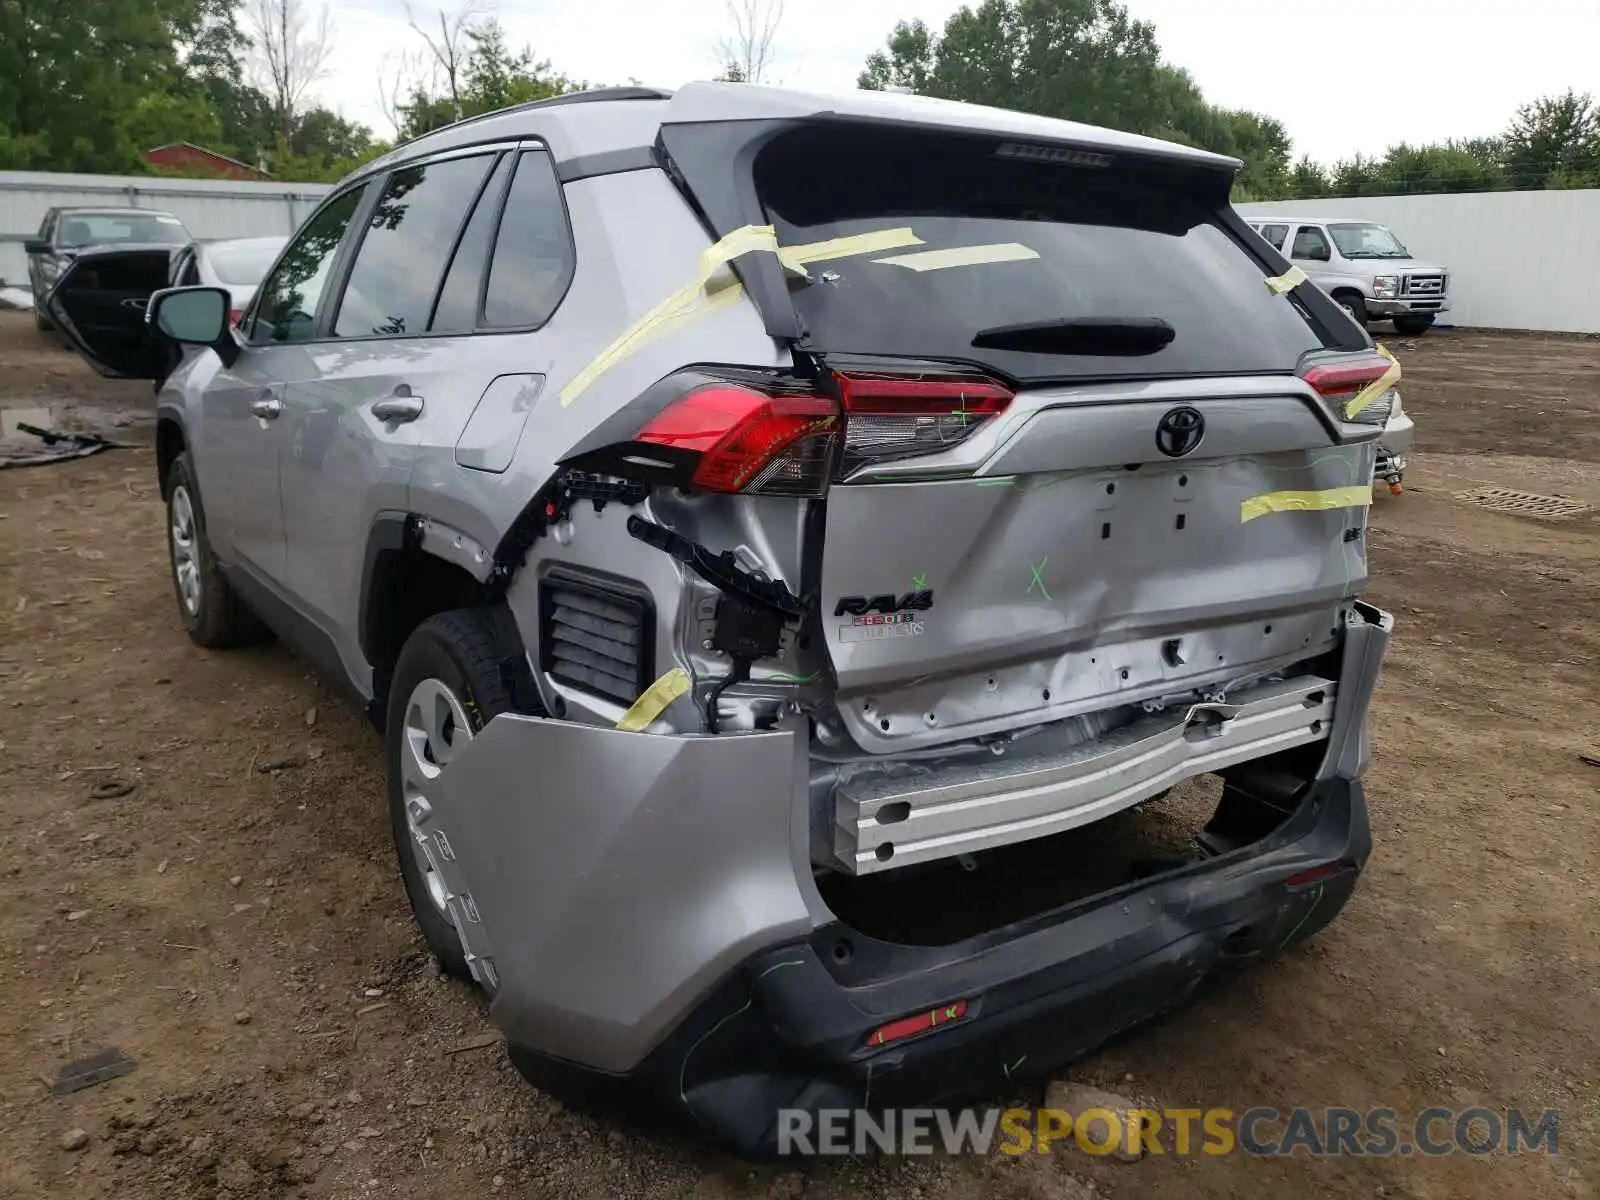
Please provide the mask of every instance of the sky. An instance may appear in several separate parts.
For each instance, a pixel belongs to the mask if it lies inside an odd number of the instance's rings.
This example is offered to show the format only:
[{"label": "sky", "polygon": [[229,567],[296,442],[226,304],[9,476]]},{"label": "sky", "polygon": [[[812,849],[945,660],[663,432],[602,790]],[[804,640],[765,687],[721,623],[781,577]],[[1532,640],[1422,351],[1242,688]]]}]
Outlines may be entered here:
[{"label": "sky", "polygon": [[[1153,22],[1166,61],[1189,70],[1211,103],[1257,110],[1282,120],[1300,153],[1328,163],[1357,154],[1381,154],[1389,144],[1488,135],[1502,130],[1520,103],[1570,87],[1600,95],[1600,0],[1124,0],[1135,17]],[[725,0],[490,0],[489,10],[506,29],[514,46],[528,45],[560,71],[595,84],[638,82],[670,88],[717,73],[714,42],[730,29]],[[960,0],[788,0],[766,82],[809,88],[850,89],[868,53],[881,46],[897,20],[920,16],[937,31]],[[316,97],[388,137],[393,135],[380,103],[380,77],[397,56],[422,44],[407,25],[404,0],[329,0],[336,54]],[[413,0],[418,19],[436,19],[440,0]],[[461,0],[443,0],[451,11]]]}]

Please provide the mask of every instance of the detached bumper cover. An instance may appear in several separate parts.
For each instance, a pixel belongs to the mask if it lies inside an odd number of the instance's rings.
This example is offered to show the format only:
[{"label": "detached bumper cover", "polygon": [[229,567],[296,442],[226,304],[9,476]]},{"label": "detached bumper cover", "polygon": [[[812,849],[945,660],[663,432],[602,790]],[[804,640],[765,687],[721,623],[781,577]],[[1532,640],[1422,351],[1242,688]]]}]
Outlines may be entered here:
[{"label": "detached bumper cover", "polygon": [[[916,948],[877,942],[843,926],[824,904],[812,877],[807,741],[801,729],[711,737],[654,736],[509,714],[494,718],[437,778],[414,810],[475,967],[492,987],[492,1014],[528,1077],[580,1100],[591,1092],[611,1106],[644,1096],[651,1112],[676,1111],[704,1131],[750,1154],[769,1148],[779,1108],[864,1105],[901,1097],[924,1104],[974,1094],[1014,1073],[1047,1070],[1180,1003],[1224,961],[1270,953],[1314,932],[1341,908],[1371,847],[1361,779],[1370,751],[1365,718],[1392,627],[1389,616],[1357,601],[1345,621],[1336,690],[1299,700],[1307,720],[1332,721],[1321,756],[1303,746],[1299,776],[1267,802],[1240,780],[1266,769],[1237,767],[1206,844],[1215,857],[953,945]],[[960,1000],[969,1002],[962,1020],[903,1043],[867,1048],[873,1028]]]},{"label": "detached bumper cover", "polygon": [[451,895],[450,909],[475,974],[492,992],[491,1015],[510,1038],[606,1071],[630,1069],[724,977],[755,951],[809,933],[822,909],[811,874],[805,793],[807,745],[796,731],[709,737],[658,736],[504,713],[490,721],[413,806],[412,817],[428,836],[427,852]]},{"label": "detached bumper cover", "polygon": [[[1051,914],[953,947],[889,947],[836,927],[753,957],[635,1070],[621,1077],[596,1074],[513,1044],[510,1056],[528,1078],[542,1087],[604,1111],[671,1116],[751,1157],[774,1154],[780,1109],[826,1110],[954,1103],[1001,1091],[1014,1076],[1037,1076],[1083,1056],[1108,1039],[1182,1005],[1207,978],[1231,962],[1271,954],[1322,929],[1346,903],[1371,846],[1362,785],[1342,778],[1318,785],[1282,829],[1257,847],[1103,897],[1067,914]],[[926,1034],[879,1049],[866,1045],[873,1030],[898,1018],[944,1009],[965,1000],[965,1015]],[[854,949],[842,966],[831,948],[845,935]],[[1287,881],[1319,867],[1330,873],[1303,885]]]}]

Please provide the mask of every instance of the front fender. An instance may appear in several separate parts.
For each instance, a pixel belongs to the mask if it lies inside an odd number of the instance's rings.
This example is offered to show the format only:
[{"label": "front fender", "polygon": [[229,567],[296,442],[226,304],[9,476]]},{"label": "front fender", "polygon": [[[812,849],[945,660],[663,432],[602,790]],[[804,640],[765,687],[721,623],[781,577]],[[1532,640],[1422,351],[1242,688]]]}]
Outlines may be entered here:
[{"label": "front fender", "polygon": [[1360,292],[1366,299],[1375,299],[1371,280],[1360,276],[1343,273],[1319,273],[1312,277],[1314,282],[1330,295],[1339,290],[1352,290]]}]

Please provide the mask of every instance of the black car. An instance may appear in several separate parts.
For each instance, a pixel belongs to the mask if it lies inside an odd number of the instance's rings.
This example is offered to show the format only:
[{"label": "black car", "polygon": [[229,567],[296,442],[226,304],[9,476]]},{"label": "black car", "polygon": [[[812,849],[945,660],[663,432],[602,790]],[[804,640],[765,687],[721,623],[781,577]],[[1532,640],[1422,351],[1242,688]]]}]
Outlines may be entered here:
[{"label": "black car", "polygon": [[47,210],[37,237],[25,243],[36,324],[42,331],[54,327],[45,310],[45,300],[68,265],[83,250],[108,246],[123,247],[138,245],[177,247],[191,242],[191,235],[179,219],[166,211],[124,207],[69,208],[59,207]]}]

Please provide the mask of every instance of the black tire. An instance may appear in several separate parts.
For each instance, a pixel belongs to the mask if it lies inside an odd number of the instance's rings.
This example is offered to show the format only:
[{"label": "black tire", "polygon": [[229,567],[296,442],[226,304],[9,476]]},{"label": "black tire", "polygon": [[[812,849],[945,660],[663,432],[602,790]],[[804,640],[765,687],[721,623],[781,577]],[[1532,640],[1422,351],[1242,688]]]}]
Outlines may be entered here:
[{"label": "black tire", "polygon": [[445,972],[460,979],[472,979],[461,943],[452,923],[435,905],[415,849],[406,815],[402,755],[405,751],[407,711],[414,690],[428,679],[441,683],[456,697],[474,735],[493,717],[515,708],[500,665],[505,657],[492,614],[488,609],[459,609],[432,616],[416,628],[401,650],[390,684],[385,727],[386,770],[391,824],[399,865],[414,916],[429,949]]},{"label": "black tire", "polygon": [[1393,323],[1398,334],[1411,337],[1420,336],[1428,331],[1434,323],[1435,317],[1430,314],[1427,315],[1398,316],[1393,319]]},{"label": "black tire", "polygon": [[[178,454],[169,467],[164,484],[167,507],[167,537],[170,566],[180,618],[191,640],[205,648],[224,648],[259,642],[271,635],[230,585],[213,553],[205,531],[204,511],[187,452]],[[180,573],[180,557],[185,548],[179,543],[180,513],[187,502],[190,539],[188,549],[198,587],[198,596],[192,600],[185,592],[185,582]]]},{"label": "black tire", "polygon": [[36,329],[42,333],[48,333],[54,331],[54,325],[44,313],[36,307],[34,313],[34,321]]},{"label": "black tire", "polygon": [[1334,294],[1334,298],[1339,305],[1344,308],[1354,321],[1365,330],[1368,319],[1368,315],[1364,299],[1359,293],[1345,291]]}]

